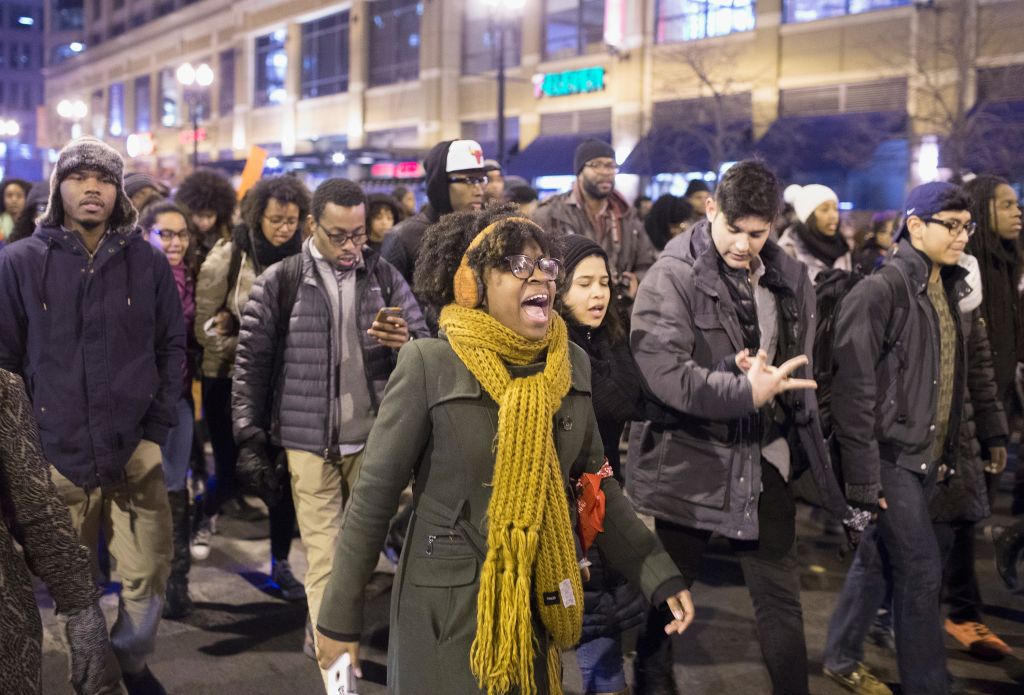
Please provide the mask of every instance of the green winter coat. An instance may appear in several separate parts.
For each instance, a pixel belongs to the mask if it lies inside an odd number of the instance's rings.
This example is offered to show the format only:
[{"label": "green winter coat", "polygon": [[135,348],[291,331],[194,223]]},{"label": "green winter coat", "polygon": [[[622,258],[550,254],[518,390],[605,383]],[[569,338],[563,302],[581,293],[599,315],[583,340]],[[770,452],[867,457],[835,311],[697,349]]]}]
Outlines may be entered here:
[{"label": "green winter coat", "polygon": [[[332,572],[317,622],[319,631],[337,640],[355,641],[363,630],[364,589],[372,574],[401,493],[411,477],[414,482],[413,513],[392,592],[388,668],[389,693],[479,693],[469,666],[469,650],[476,633],[476,605],[481,559],[486,552],[487,513],[494,463],[498,408],[444,339],[415,340],[402,348],[366,447],[364,461],[339,533]],[[659,543],[636,516],[613,478],[602,483],[606,498],[605,530],[596,540],[607,560],[657,605],[685,587],[682,577]],[[572,385],[552,423],[563,475],[598,471],[605,457],[590,398],[590,366],[585,352],[571,343]],[[545,640],[538,629],[540,644],[534,673],[541,693],[546,693]],[[517,377],[537,372],[542,364],[510,369]]]}]

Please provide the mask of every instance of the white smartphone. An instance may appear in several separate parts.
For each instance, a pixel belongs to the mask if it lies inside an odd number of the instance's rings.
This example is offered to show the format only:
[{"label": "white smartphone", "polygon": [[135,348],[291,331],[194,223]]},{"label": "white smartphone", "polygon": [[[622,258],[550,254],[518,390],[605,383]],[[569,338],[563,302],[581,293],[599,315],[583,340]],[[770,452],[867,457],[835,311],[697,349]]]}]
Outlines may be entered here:
[{"label": "white smartphone", "polygon": [[322,671],[328,695],[357,695],[355,678],[352,671],[351,658],[350,654],[346,652],[335,661],[326,671]]}]

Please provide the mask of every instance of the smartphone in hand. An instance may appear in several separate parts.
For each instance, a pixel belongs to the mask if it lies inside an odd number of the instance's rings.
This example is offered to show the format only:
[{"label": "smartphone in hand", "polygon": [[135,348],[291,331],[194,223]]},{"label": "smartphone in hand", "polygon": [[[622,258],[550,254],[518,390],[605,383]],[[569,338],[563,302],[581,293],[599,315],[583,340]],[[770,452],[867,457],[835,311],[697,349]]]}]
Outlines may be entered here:
[{"label": "smartphone in hand", "polygon": [[327,695],[357,695],[356,686],[356,679],[353,673],[351,663],[351,655],[346,652],[339,657],[328,669],[321,672],[325,680]]},{"label": "smartphone in hand", "polygon": [[390,317],[402,317],[403,313],[402,307],[382,307],[376,314],[374,321],[389,327],[393,325],[386,320]]}]

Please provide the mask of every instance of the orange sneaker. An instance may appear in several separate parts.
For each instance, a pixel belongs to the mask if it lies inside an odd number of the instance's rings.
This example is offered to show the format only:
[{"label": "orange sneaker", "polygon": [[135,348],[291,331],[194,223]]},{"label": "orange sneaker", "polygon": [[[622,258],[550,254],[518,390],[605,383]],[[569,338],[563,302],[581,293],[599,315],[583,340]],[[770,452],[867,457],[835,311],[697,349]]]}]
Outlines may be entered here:
[{"label": "orange sneaker", "polygon": [[1012,648],[998,637],[984,623],[969,621],[961,623],[955,623],[947,618],[945,622],[945,631],[957,640],[972,654],[982,659],[996,660],[1012,654]]}]

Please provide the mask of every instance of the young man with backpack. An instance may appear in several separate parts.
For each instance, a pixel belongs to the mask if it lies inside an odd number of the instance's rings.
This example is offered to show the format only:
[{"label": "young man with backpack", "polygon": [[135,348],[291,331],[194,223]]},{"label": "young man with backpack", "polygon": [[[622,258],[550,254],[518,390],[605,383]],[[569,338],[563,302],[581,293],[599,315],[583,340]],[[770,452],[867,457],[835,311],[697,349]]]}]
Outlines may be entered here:
[{"label": "young man with backpack", "polygon": [[[236,356],[232,402],[235,440],[240,444],[239,473],[259,487],[264,498],[292,497],[309,565],[304,580],[310,615],[317,615],[329,575],[342,512],[360,468],[364,446],[400,347],[412,338],[430,337],[416,299],[399,272],[366,244],[366,194],[356,183],[343,179],[328,179],[315,190],[308,225],[313,234],[302,245],[302,252],[271,267],[255,281],[243,312]],[[382,318],[379,312],[386,307],[401,309]]]},{"label": "young man with backpack", "polygon": [[[808,359],[814,336],[814,293],[805,267],[769,239],[780,199],[777,178],[758,161],[745,161],[730,167],[707,203],[706,218],[669,242],[639,288],[632,317],[631,346],[649,393],[647,417],[631,429],[627,486],[636,509],[654,517],[656,533],[689,584],[697,578],[700,561],[713,533],[726,537],[738,555],[754,606],[760,645],[775,694],[808,693],[808,671],[795,543],[795,510],[790,481],[809,466],[827,509],[853,525],[857,518],[846,505],[832,471],[819,426],[813,381],[789,377],[811,375]],[[674,693],[670,642],[663,628],[670,615],[652,609],[645,634],[638,645],[637,688],[639,693]]]},{"label": "young man with backpack", "polygon": [[969,196],[956,185],[935,182],[916,187],[908,196],[900,241],[882,270],[857,283],[842,301],[835,322],[831,415],[845,492],[850,504],[877,517],[860,544],[830,623],[825,658],[825,674],[856,693],[889,693],[889,689],[859,663],[860,645],[879,603],[871,582],[879,565],[892,586],[897,656],[904,694],[949,692],[939,608],[943,564],[927,503],[943,467],[955,468],[967,376],[967,352],[957,302],[967,292],[966,273],[957,263],[973,230]]}]

